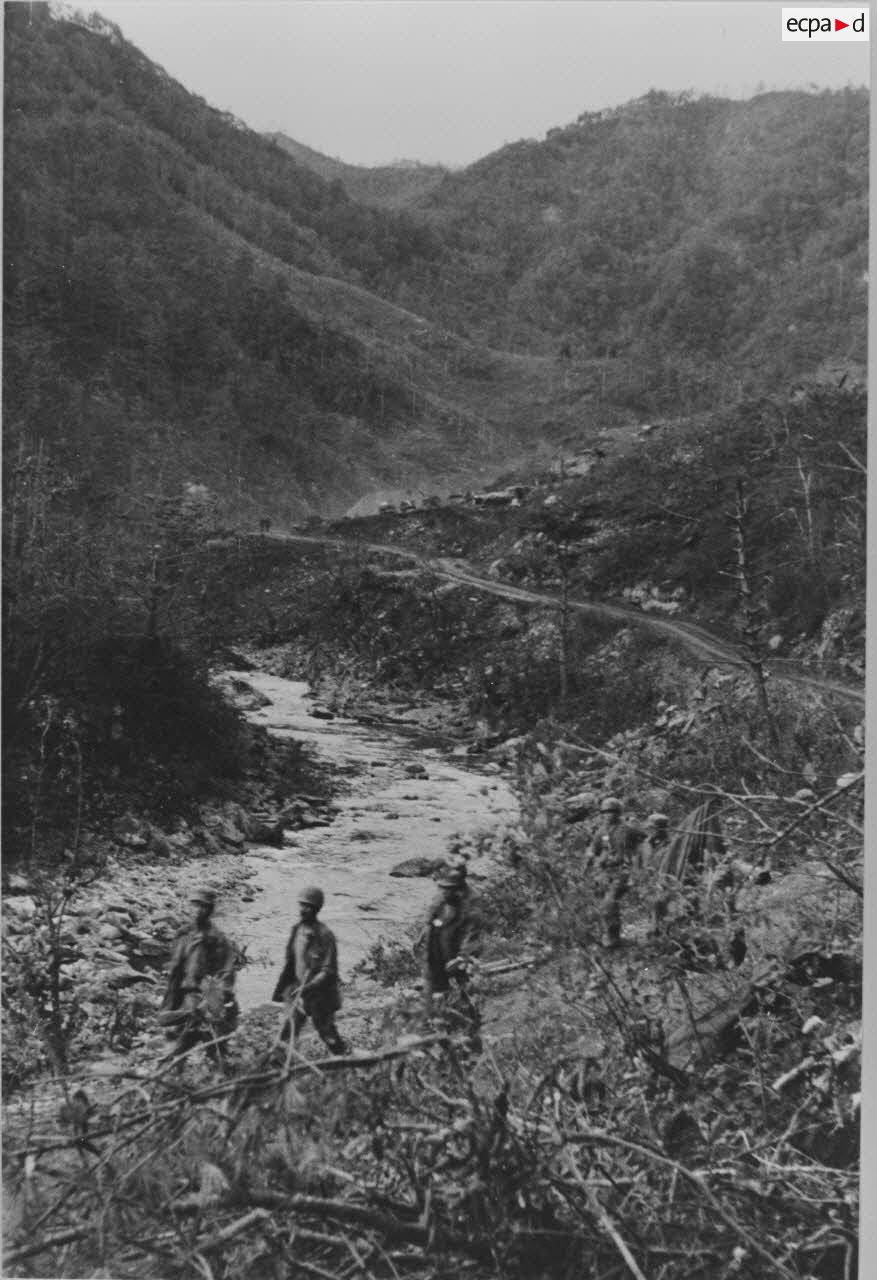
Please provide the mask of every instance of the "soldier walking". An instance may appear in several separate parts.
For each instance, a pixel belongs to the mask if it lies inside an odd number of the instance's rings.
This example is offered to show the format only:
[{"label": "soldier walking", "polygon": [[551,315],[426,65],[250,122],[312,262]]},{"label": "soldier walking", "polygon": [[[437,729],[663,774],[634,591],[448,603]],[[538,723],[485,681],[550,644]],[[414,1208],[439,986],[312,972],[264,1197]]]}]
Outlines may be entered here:
[{"label": "soldier walking", "polygon": [[[316,917],[324,904],[324,892],[318,887],[308,887],[299,894],[299,920],[292,929],[286,949],[285,964],[272,996],[273,1001],[285,1001],[291,1005],[292,1038],[295,1046],[306,1021],[310,1018],[319,1036],[334,1055],[344,1055],[349,1051],[335,1024],[335,1015],[341,1005],[338,973],[337,946],[333,932]],[[289,1022],[286,1023],[281,1039],[289,1039]]]},{"label": "soldier walking", "polygon": [[473,1037],[477,1033],[480,1017],[469,990],[471,961],[481,952],[481,924],[476,905],[467,884],[465,868],[457,866],[444,873],[437,881],[440,893],[430,906],[421,940],[424,945],[424,986],[425,1008],[428,1017],[432,1011],[435,996],[454,996],[453,1002],[460,1006],[464,1021]]},{"label": "soldier walking", "polygon": [[234,992],[237,949],[212,922],[217,896],[212,889],[198,890],[191,899],[196,913],[193,924],[177,936],[171,956],[166,990],[160,1019],[168,1029],[168,1034],[177,1041],[175,1056],[182,1055],[199,1042],[209,1043],[211,1055],[223,1061],[223,1046],[216,1041],[236,1029],[239,1012]]},{"label": "soldier walking", "polygon": [[641,846],[639,861],[644,887],[653,904],[652,911],[652,923],[649,933],[652,938],[658,936],[663,929],[669,907],[670,897],[663,882],[662,864],[669,842],[669,817],[662,813],[656,812],[651,814],[647,820],[646,837]]},{"label": "soldier walking", "polygon": [[597,870],[597,885],[601,898],[600,908],[603,926],[602,946],[607,949],[616,949],[621,943],[621,900],[627,894],[637,849],[643,838],[642,832],[622,821],[621,816],[623,807],[620,800],[614,797],[606,797],[601,804],[602,823],[591,843],[587,862]]}]

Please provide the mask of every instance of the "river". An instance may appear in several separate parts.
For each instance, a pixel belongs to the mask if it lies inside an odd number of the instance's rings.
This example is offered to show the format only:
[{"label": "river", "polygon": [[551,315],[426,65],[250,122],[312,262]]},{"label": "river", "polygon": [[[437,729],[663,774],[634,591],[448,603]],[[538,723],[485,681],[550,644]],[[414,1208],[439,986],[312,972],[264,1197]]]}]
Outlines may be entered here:
[{"label": "river", "polygon": [[[238,974],[237,994],[242,1012],[255,1008],[269,1000],[291,926],[298,917],[297,894],[306,884],[320,885],[327,898],[321,918],[336,934],[343,980],[381,937],[401,937],[409,925],[422,918],[435,888],[431,878],[394,878],[388,874],[396,863],[413,856],[439,858],[447,853],[448,839],[456,833],[464,837],[516,821],[519,808],[512,790],[500,776],[456,765],[435,748],[420,746],[402,732],[368,727],[346,718],[316,719],[311,691],[306,683],[251,671],[229,672],[227,678],[242,681],[270,701],[247,716],[277,736],[302,740],[344,777],[345,789],[336,800],[337,813],[331,825],[298,831],[282,849],[254,845],[245,856],[254,895],[223,914],[229,931],[247,950],[248,962]],[[411,777],[405,769],[412,765],[422,765],[426,776]],[[487,869],[474,862],[469,865],[474,874]]]}]

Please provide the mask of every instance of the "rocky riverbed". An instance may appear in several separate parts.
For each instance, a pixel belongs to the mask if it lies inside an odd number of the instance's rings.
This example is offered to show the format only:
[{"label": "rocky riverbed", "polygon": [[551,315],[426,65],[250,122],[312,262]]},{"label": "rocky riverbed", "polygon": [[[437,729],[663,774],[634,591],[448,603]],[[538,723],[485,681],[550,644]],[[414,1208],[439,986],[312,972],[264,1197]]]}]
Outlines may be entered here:
[{"label": "rocky riverbed", "polygon": [[74,1061],[108,1070],[165,1053],[167,1046],[154,1021],[163,994],[163,973],[173,936],[188,915],[188,897],[194,888],[207,884],[218,893],[217,924],[242,948],[246,960],[238,975],[238,995],[244,1017],[264,1013],[297,908],[297,891],[307,883],[319,883],[327,897],[323,918],[337,934],[347,1007],[378,1000],[378,989],[361,974],[351,987],[352,972],[378,940],[403,940],[423,914],[434,887],[429,874],[455,847],[469,857],[473,879],[488,872],[481,835],[517,821],[517,801],[496,765],[451,759],[447,752],[426,744],[413,725],[395,728],[360,724],[317,703],[306,683],[250,670],[225,672],[217,679],[250,720],[275,737],[304,742],[339,782],[339,790],[330,805],[314,795],[248,812],[232,802],[207,811],[202,825],[166,835],[134,819],[120,823],[113,848],[90,884],[84,884],[49,922],[45,901],[22,877],[13,877],[3,914],[4,938],[14,966],[44,948],[53,927],[61,944],[60,980]]},{"label": "rocky riverbed", "polygon": [[319,884],[328,899],[322,917],[337,935],[343,976],[364,959],[370,947],[382,937],[397,938],[421,917],[435,888],[429,876],[393,875],[394,868],[428,870],[446,858],[451,840],[469,856],[472,876],[487,873],[487,861],[479,856],[479,833],[516,821],[517,807],[514,795],[494,764],[484,773],[447,760],[437,748],[419,747],[410,735],[360,725],[314,704],[306,684],[260,673],[230,673],[231,681],[247,681],[266,703],[248,714],[276,735],[291,735],[308,743],[349,781],[346,793],[336,799],[333,821],[288,833],[281,848],[254,846],[244,858],[255,896],[251,902],[228,903],[224,917],[236,940],[247,948],[249,962],[239,976],[239,1001],[245,1011],[267,999],[291,924],[297,918],[296,893],[306,882]]}]

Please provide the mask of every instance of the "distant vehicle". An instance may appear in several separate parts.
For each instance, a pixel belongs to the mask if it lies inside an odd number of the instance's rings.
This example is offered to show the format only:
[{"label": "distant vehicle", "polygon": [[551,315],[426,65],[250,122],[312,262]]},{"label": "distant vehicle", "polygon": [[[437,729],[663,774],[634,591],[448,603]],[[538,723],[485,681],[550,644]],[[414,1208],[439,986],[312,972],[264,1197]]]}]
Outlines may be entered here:
[{"label": "distant vehicle", "polygon": [[384,502],[379,505],[378,510],[378,514],[393,514],[397,513],[397,508],[395,504],[390,502]]}]

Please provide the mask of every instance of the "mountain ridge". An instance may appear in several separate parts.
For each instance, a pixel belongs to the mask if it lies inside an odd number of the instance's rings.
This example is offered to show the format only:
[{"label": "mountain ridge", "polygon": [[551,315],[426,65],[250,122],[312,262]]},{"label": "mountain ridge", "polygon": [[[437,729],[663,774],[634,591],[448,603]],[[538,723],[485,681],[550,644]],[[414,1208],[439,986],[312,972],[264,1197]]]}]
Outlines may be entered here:
[{"label": "mountain ridge", "polygon": [[[6,87],[7,127],[6,289],[7,421],[13,436],[42,434],[61,459],[105,459],[117,447],[107,433],[120,430],[140,474],[208,483],[239,521],[264,508],[287,520],[316,509],[338,514],[369,491],[465,482],[555,452],[566,435],[593,444],[599,429],[700,411],[839,361],[854,367],[864,359],[867,202],[864,94],[766,94],[748,104],[659,93],[550,131],[545,140],[513,143],[461,170],[341,167],[329,181],[301,161],[338,166],[297,143],[297,157],[187,92],[100,17],[46,20],[36,4],[25,13],[7,12]],[[422,185],[383,193],[384,208],[349,196],[339,172]],[[703,158],[722,135],[728,157],[723,187]],[[819,182],[801,177],[808,160],[835,155]],[[735,186],[743,193],[736,206],[722,203]],[[109,480],[123,486],[123,466]]]}]

